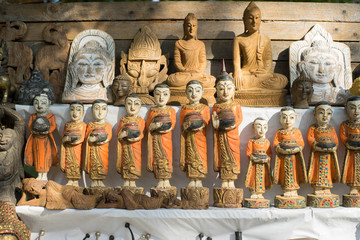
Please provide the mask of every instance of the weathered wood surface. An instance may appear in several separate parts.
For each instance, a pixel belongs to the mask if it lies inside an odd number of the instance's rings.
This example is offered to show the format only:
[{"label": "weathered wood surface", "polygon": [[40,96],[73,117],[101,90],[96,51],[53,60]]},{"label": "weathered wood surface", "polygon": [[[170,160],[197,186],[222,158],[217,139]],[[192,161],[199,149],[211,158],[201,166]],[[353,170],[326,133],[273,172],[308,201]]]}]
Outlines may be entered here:
[{"label": "weathered wood surface", "polygon": [[[20,7],[14,4],[5,4],[1,7],[0,22],[18,20],[27,22],[32,21],[40,22],[55,21],[80,21],[107,20],[111,21],[134,20],[151,20],[155,19],[160,20],[168,19],[175,20],[181,20],[190,12],[194,12],[198,19],[225,20],[238,20],[242,19],[243,12],[249,2],[201,2],[189,1],[179,2],[173,1],[171,2],[144,2],[84,3],[41,4],[33,4],[23,5]],[[302,21],[360,22],[360,4],[328,3],[311,3],[289,2],[257,2],[256,4],[261,8],[263,20]]]}]

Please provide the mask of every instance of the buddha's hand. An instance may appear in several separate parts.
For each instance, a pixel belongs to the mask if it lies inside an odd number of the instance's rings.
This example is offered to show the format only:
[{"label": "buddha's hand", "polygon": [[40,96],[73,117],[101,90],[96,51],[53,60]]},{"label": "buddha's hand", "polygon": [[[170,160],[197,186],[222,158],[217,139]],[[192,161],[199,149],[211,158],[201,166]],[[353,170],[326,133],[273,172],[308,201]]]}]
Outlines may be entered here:
[{"label": "buddha's hand", "polygon": [[95,136],[91,136],[88,138],[88,142],[91,143],[95,143],[97,141],[97,137]]},{"label": "buddha's hand", "polygon": [[234,72],[234,78],[236,90],[238,90],[242,89],[242,85],[243,85],[241,80],[242,76],[242,72],[240,71],[238,72]]},{"label": "buddha's hand", "polygon": [[140,141],[140,135],[139,137],[133,138],[128,138],[127,140],[130,142],[136,142]]},{"label": "buddha's hand", "polygon": [[161,127],[162,125],[162,123],[160,122],[152,122],[149,126],[149,130],[152,131],[153,131]]},{"label": "buddha's hand", "polygon": [[62,143],[72,142],[71,141],[71,137],[69,136],[64,136],[62,139]]},{"label": "buddha's hand", "polygon": [[185,72],[196,73],[200,73],[200,70],[198,69],[193,69],[187,68],[186,67]]},{"label": "buddha's hand", "polygon": [[351,146],[347,141],[345,145],[347,149],[357,151],[355,150],[360,150],[360,147]]},{"label": "buddha's hand", "polygon": [[216,112],[214,111],[212,114],[212,122],[214,129],[218,129],[220,124],[220,121],[218,116]]},{"label": "buddha's hand", "polygon": [[127,137],[128,133],[127,131],[122,130],[118,136],[118,139],[121,140],[126,137]]}]

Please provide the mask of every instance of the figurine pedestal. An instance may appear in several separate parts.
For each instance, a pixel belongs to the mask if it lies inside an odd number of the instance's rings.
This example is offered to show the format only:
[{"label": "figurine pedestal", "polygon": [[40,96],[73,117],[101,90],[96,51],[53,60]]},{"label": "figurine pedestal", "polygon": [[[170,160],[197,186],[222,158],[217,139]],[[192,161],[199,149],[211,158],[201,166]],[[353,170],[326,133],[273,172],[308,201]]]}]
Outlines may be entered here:
[{"label": "figurine pedestal", "polygon": [[239,188],[215,188],[213,189],[214,201],[214,205],[215,207],[228,208],[240,208],[242,207],[243,193],[243,189]]},{"label": "figurine pedestal", "polygon": [[177,197],[177,188],[173,186],[172,186],[168,188],[160,188],[154,187],[150,189],[151,198],[152,197],[164,197],[163,202],[163,203],[165,206],[169,206],[173,204],[172,203]]},{"label": "figurine pedestal", "polygon": [[182,208],[187,209],[208,209],[209,205],[209,188],[201,187],[185,187],[181,189],[180,193],[181,191]]},{"label": "figurine pedestal", "polygon": [[346,207],[360,207],[360,195],[352,195],[344,194],[343,197],[343,205],[341,206]]},{"label": "figurine pedestal", "polygon": [[293,197],[285,197],[280,195],[276,195],[275,200],[275,207],[280,208],[286,209],[290,209],[305,208],[306,206],[306,201],[304,197],[303,196]]},{"label": "figurine pedestal", "polygon": [[119,195],[120,193],[123,189],[129,190],[131,193],[136,194],[144,194],[144,188],[140,187],[135,187],[124,186],[120,187],[115,187],[114,189]]},{"label": "figurine pedestal", "polygon": [[88,187],[84,189],[84,194],[87,195],[93,195],[97,197],[98,199],[101,198],[104,192],[112,190],[112,188],[110,187]]},{"label": "figurine pedestal", "polygon": [[245,198],[244,203],[244,207],[249,208],[269,208],[270,206],[270,201],[269,199],[253,198]]},{"label": "figurine pedestal", "polygon": [[241,106],[254,107],[271,107],[282,106],[287,105],[286,98],[287,90],[283,89],[284,90],[270,90],[258,89],[256,90],[239,90],[235,92],[235,101],[239,103]]},{"label": "figurine pedestal", "polygon": [[[189,100],[187,98],[185,91],[185,87],[181,88],[175,87],[170,87],[171,95],[169,100],[168,105],[179,106],[186,104],[188,104]],[[206,105],[213,106],[216,101],[214,95],[216,92],[215,88],[204,88],[204,90],[202,98],[200,102]]]},{"label": "figurine pedestal", "polygon": [[320,195],[308,194],[307,196],[307,200],[308,206],[316,208],[330,208],[339,207],[340,201],[339,195],[334,194],[328,195]]}]

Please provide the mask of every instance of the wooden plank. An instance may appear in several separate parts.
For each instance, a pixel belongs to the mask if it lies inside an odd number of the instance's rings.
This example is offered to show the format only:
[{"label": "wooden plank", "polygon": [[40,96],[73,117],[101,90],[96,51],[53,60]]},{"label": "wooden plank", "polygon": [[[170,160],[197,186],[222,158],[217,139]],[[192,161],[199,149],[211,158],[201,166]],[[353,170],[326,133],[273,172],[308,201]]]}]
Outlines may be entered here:
[{"label": "wooden plank", "polygon": [[[180,39],[183,35],[182,21],[129,21],[113,22],[106,21],[102,22],[66,22],[62,23],[69,40],[73,40],[80,31],[93,28],[102,30],[108,33],[115,39],[132,39],[141,27],[147,25],[152,29],[159,39]],[[335,41],[360,41],[360,23],[344,23],[336,22],[332,23],[326,22],[299,22],[270,21],[262,23],[261,32],[273,40],[300,40],[315,24],[319,24],[327,30],[332,36]],[[199,39],[232,39],[243,32],[243,25],[241,21],[199,21],[198,35]],[[28,31],[23,41],[42,41],[42,31],[47,23],[28,23]]]},{"label": "wooden plank", "polygon": [[[122,20],[143,20],[164,19],[181,20],[190,12],[194,12],[199,19],[236,20],[242,19],[243,12],[249,2],[234,2],[226,1],[220,2],[170,1],[168,2],[115,2],[111,3],[103,2],[81,3],[31,4],[19,7],[15,4],[5,4],[1,7],[0,22],[20,20],[25,22],[34,21],[38,22],[49,21],[65,21]],[[360,4],[330,3],[311,3],[289,2],[256,2],[261,10],[263,20],[306,21],[323,21],[360,22]]]}]

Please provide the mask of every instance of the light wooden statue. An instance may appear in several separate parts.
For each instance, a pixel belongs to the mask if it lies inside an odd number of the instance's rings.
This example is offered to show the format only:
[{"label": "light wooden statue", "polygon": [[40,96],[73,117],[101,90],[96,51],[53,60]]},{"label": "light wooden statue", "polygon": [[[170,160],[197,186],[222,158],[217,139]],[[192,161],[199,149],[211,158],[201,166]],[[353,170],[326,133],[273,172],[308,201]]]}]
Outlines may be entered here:
[{"label": "light wooden statue", "polygon": [[[254,100],[246,102],[246,106],[270,106],[268,105],[279,106],[284,105],[284,98],[286,94],[286,90],[283,90],[288,82],[287,78],[283,75],[271,72],[272,64],[271,42],[268,37],[260,33],[261,14],[260,10],[254,2],[251,2],[244,11],[243,17],[245,32],[235,38],[233,42],[233,55],[234,75],[235,85],[237,90],[242,92],[234,96],[247,94],[244,100],[249,98]],[[241,97],[239,102],[244,101]]]},{"label": "light wooden statue", "polygon": [[335,207],[339,206],[340,202],[339,196],[335,194],[332,194],[330,190],[335,182],[340,182],[340,173],[336,150],[338,146],[338,139],[335,128],[329,124],[333,112],[329,103],[323,101],[317,103],[314,110],[314,113],[317,123],[310,126],[307,136],[308,143],[311,148],[311,152],[308,171],[308,180],[314,190],[314,194],[308,194],[307,199],[308,205],[312,207],[324,208]]}]

